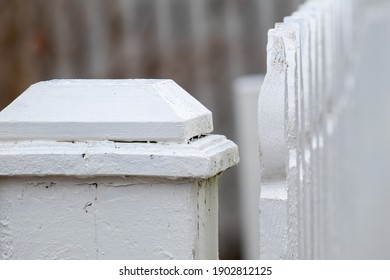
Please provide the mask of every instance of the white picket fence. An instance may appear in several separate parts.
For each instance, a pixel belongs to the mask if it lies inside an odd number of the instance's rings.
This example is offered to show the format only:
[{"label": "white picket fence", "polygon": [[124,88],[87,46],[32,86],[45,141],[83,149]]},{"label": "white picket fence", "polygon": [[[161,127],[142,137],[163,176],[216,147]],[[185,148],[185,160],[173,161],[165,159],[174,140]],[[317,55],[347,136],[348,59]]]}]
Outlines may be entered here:
[{"label": "white picket fence", "polygon": [[[217,179],[222,172],[239,162],[236,145],[222,136],[209,134],[213,129],[211,113],[171,80],[64,80],[37,83],[0,114],[0,259],[218,259],[218,194]],[[385,214],[390,213],[387,160],[389,156],[390,129],[386,121],[390,116],[387,106],[390,102],[387,69],[390,64],[389,5],[386,1],[344,0],[311,0],[302,5],[300,9],[268,32],[268,66],[256,108],[256,100],[262,77],[238,80],[235,85],[236,111],[240,150],[243,157],[241,172],[242,211],[246,258],[279,259],[390,258],[390,227]]]},{"label": "white picket fence", "polygon": [[260,241],[260,259],[389,258],[390,248],[386,236],[389,231],[386,215],[390,209],[383,201],[389,194],[385,164],[380,154],[388,155],[383,135],[388,135],[389,130],[385,120],[388,115],[383,107],[390,100],[386,93],[390,89],[379,73],[387,72],[389,38],[388,34],[388,4],[384,1],[329,0],[323,1],[312,0],[305,3],[294,13],[268,32],[268,68],[259,99],[259,130],[261,154]]}]

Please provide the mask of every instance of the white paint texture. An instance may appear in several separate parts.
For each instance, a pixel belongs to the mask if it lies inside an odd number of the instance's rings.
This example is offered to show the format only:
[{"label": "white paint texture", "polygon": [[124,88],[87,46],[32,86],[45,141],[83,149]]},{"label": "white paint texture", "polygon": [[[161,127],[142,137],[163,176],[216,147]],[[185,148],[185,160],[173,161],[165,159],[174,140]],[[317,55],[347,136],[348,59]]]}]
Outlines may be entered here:
[{"label": "white paint texture", "polygon": [[142,176],[153,176],[179,178],[207,178],[212,177],[238,162],[237,146],[223,136],[215,135],[211,135],[192,141],[188,144],[164,143],[120,143],[108,141],[62,142],[38,141],[4,142],[0,144],[0,175],[25,176],[33,175],[37,176],[64,175],[84,177],[89,176],[125,175]]},{"label": "white paint texture", "polygon": [[[127,80],[122,81],[98,80],[83,81],[66,80],[40,83],[32,87],[0,114],[0,126],[6,133],[1,136],[0,148],[0,259],[218,259],[218,191],[217,178],[224,170],[238,163],[238,153],[236,145],[221,135],[202,135],[212,128],[211,113],[171,81]],[[112,139],[111,135],[121,135],[120,139]],[[82,104],[87,106],[84,113]],[[30,129],[22,130],[30,124]],[[140,138],[144,142],[134,142]],[[120,99],[114,95],[123,95]]]},{"label": "white paint texture", "polygon": [[211,112],[207,109],[171,80],[53,80],[34,84],[28,89],[14,102],[1,112],[0,119],[0,140],[49,140],[70,141],[93,140],[142,141],[165,141],[184,142],[195,136],[210,133],[213,129]]},{"label": "white paint texture", "polygon": [[386,15],[390,12],[389,4],[384,1],[314,0],[305,2],[292,16],[285,18],[283,23],[279,23],[268,33],[268,68],[259,99],[259,130],[261,154],[260,243],[260,259],[378,258],[389,256],[390,247],[384,233],[388,233],[390,228],[383,214],[390,209],[379,201],[389,194],[383,170],[385,163],[378,157],[374,157],[378,149],[387,150],[385,142],[365,139],[362,135],[390,134],[384,122],[387,110],[382,107],[387,101],[388,86],[381,74],[387,72],[385,63],[389,58],[386,47],[390,41],[388,36],[379,38],[384,26],[390,26]]},{"label": "white paint texture", "polygon": [[211,259],[218,258],[217,247],[218,240],[215,227],[218,213],[217,186],[214,178],[202,181],[194,180],[171,180],[129,177],[104,177],[80,179],[59,177],[14,177],[0,179],[0,194],[1,248],[0,259]]}]

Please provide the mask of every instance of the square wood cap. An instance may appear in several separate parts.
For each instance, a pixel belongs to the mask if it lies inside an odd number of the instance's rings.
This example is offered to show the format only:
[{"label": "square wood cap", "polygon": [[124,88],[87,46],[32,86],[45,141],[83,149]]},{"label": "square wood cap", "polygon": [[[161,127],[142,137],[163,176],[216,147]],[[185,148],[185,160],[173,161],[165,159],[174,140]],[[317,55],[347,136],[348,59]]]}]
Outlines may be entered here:
[{"label": "square wood cap", "polygon": [[35,140],[73,141],[94,140],[131,141],[149,141],[186,142],[193,137],[213,132],[212,113],[172,80],[148,80],[131,79],[127,80],[54,80],[36,83],[29,88],[11,104],[0,113],[0,141]]}]

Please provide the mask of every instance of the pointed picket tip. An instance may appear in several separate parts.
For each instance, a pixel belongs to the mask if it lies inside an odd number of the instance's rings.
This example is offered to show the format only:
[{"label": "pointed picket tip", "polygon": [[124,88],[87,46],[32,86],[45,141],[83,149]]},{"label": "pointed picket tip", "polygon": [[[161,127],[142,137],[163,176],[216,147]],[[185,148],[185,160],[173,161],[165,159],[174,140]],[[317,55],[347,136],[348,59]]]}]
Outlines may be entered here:
[{"label": "pointed picket tip", "polygon": [[95,80],[54,80],[36,83],[29,88],[11,104],[0,113],[0,141],[37,140],[74,141],[99,140],[128,141],[187,142],[193,137],[213,132],[212,113],[172,80]]}]

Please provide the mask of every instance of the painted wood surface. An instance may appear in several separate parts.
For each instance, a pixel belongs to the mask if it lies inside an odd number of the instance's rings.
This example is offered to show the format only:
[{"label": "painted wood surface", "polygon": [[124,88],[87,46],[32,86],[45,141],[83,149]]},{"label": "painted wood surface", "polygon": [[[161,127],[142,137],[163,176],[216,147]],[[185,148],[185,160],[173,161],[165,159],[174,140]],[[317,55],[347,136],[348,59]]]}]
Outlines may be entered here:
[{"label": "painted wood surface", "polygon": [[[0,113],[0,125],[5,133],[0,141],[0,259],[218,259],[218,178],[222,172],[239,162],[238,149],[234,143],[219,135],[204,135],[212,130],[211,113],[172,81],[138,80],[68,80],[39,83],[23,94],[9,107]],[[114,131],[124,139],[110,139]]]},{"label": "painted wood surface", "polygon": [[98,259],[218,259],[218,241],[217,220],[218,215],[217,182],[215,177],[207,180],[174,180],[133,177],[93,177],[84,179],[60,176],[47,176],[43,177],[1,177],[0,182],[0,259],[50,259],[77,259],[81,260]]},{"label": "painted wood surface", "polygon": [[184,142],[195,136],[210,133],[213,129],[211,112],[171,80],[54,80],[35,84],[28,89],[10,105],[0,113],[0,140],[46,140],[69,141],[92,140],[140,141],[169,141]]},{"label": "painted wood surface", "polygon": [[[286,156],[288,149],[285,131],[286,89],[286,83],[287,75],[286,68],[285,46],[279,30],[269,30],[269,40],[267,48],[268,54],[268,65],[267,74],[263,83],[259,98],[259,136],[260,140],[261,180],[260,213],[260,258],[288,258],[288,251],[287,240],[288,236],[287,203],[287,189],[285,183],[287,179],[287,165]],[[278,195],[266,196],[267,188]],[[276,188],[280,189],[276,192]]]},{"label": "painted wood surface", "polygon": [[117,143],[110,141],[53,142],[47,141],[36,141],[6,142],[0,143],[0,175],[7,176],[25,176],[34,175],[38,176],[59,175],[84,176],[102,176],[113,175],[122,176],[126,175],[141,176],[177,177],[194,178],[206,178],[211,177],[238,163],[239,159],[236,145],[223,136],[212,135],[192,141],[190,144],[162,143]]},{"label": "painted wood surface", "polygon": [[389,157],[386,141],[389,131],[387,123],[388,111],[382,104],[388,104],[389,85],[385,80],[386,65],[389,58],[386,49],[390,41],[383,30],[389,27],[390,4],[381,1],[308,1],[282,23],[277,23],[268,35],[268,69],[259,99],[259,129],[261,156],[260,239],[260,259],[369,259],[388,258],[390,249],[386,236],[390,229],[385,213],[389,212],[389,207],[383,203],[383,198],[389,195],[384,159]]}]

